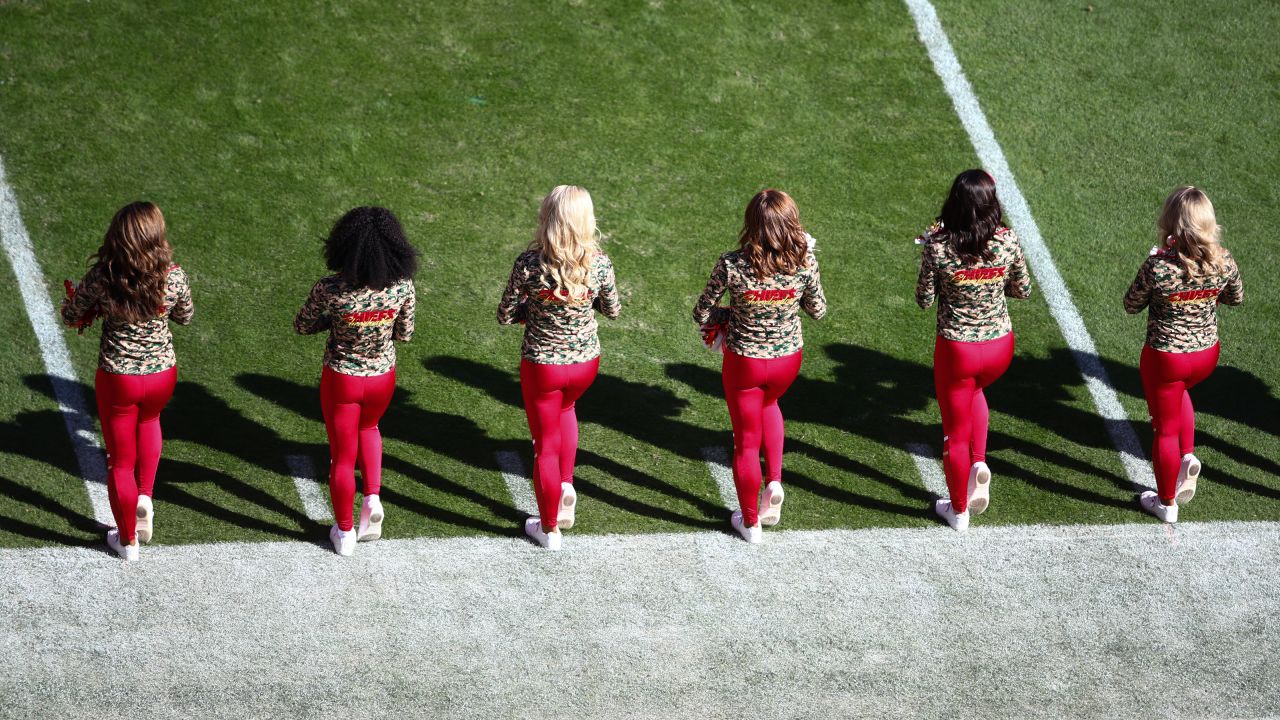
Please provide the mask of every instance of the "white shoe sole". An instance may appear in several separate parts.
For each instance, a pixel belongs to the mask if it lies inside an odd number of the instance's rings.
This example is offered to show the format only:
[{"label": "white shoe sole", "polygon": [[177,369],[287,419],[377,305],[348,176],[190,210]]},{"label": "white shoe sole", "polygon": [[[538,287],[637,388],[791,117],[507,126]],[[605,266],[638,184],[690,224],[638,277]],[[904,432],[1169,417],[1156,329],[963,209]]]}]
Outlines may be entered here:
[{"label": "white shoe sole", "polygon": [[378,540],[381,536],[381,527],[383,519],[383,513],[379,511],[370,513],[367,523],[361,523],[357,540],[359,542],[369,542]]},{"label": "white shoe sole", "polygon": [[1190,502],[1196,493],[1198,477],[1203,466],[1196,456],[1189,454],[1183,457],[1180,467],[1179,476],[1175,498],[1176,505],[1184,505]]},{"label": "white shoe sole", "polygon": [[781,508],[786,494],[781,489],[776,493],[772,493],[767,485],[762,502],[758,512],[758,521],[761,526],[775,526],[780,522],[781,516]]},{"label": "white shoe sole", "polygon": [[971,515],[980,515],[988,508],[990,499],[990,487],[991,475],[989,467],[984,463],[975,463],[971,468],[968,486],[968,500],[967,509]]},{"label": "white shoe sole", "polygon": [[135,531],[136,539],[141,543],[149,543],[153,534],[153,518],[154,512],[149,512],[145,506],[139,503],[136,510],[136,515],[137,519]]},{"label": "white shoe sole", "polygon": [[561,529],[571,529],[575,523],[576,497],[576,491],[571,483],[562,482],[562,494],[558,508],[557,519],[557,527]]}]

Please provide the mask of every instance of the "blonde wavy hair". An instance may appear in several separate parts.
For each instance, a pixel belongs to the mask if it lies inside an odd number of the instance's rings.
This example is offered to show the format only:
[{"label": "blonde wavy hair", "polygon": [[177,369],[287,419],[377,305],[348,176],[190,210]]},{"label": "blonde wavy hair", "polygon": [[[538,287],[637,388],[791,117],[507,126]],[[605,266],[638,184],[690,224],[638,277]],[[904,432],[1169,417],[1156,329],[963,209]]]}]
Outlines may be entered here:
[{"label": "blonde wavy hair", "polygon": [[583,301],[596,286],[596,282],[590,272],[593,257],[598,251],[598,233],[592,199],[587,190],[579,186],[561,185],[553,189],[542,201],[539,213],[539,220],[530,249],[539,252],[542,268],[542,280],[568,300]]},{"label": "blonde wavy hair", "polygon": [[1165,201],[1157,223],[1161,244],[1167,243],[1171,239],[1187,274],[1191,278],[1223,272],[1223,250],[1220,243],[1221,227],[1217,224],[1213,205],[1203,191],[1190,185],[1177,188],[1169,194]]}]

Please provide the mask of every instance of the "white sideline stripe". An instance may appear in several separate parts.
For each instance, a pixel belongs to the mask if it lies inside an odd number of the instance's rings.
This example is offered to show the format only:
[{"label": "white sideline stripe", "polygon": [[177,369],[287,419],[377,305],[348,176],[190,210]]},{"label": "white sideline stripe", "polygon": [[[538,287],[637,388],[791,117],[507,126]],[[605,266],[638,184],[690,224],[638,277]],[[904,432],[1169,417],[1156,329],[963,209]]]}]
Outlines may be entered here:
[{"label": "white sideline stripe", "polygon": [[316,474],[313,462],[310,457],[303,455],[288,455],[286,459],[289,470],[303,506],[304,512],[309,519],[320,522],[328,522],[332,520],[330,502]]},{"label": "white sideline stripe", "polygon": [[531,475],[527,475],[521,458],[518,452],[507,450],[495,452],[495,458],[516,510],[532,516],[538,515],[536,498],[533,491]]},{"label": "white sideline stripe", "polygon": [[7,180],[2,158],[0,158],[0,237],[17,280],[27,314],[40,347],[40,352],[70,439],[96,520],[102,525],[115,526],[106,486],[106,463],[86,400],[80,388],[64,339],[27,231],[21,217],[16,195]]},{"label": "white sideline stripe", "polygon": [[911,455],[923,482],[925,489],[939,498],[949,498],[949,493],[946,483],[944,469],[933,452],[931,447],[924,443],[909,443],[906,447]]},{"label": "white sideline stripe", "polygon": [[732,511],[739,508],[736,488],[733,478],[731,453],[722,446],[709,446],[701,449],[701,453],[716,484],[724,506]]},{"label": "white sideline stripe", "polygon": [[[7,652],[0,694],[11,717],[137,716],[137,697],[161,699],[142,713],[192,717],[272,717],[417,716],[428,706],[437,717],[618,717],[628,707],[652,717],[938,717],[971,714],[994,720],[1073,717],[1259,717],[1280,711],[1280,665],[1272,661],[1280,627],[1273,619],[1280,576],[1257,565],[1280,552],[1278,523],[1188,523],[1177,526],[1182,545],[1169,547],[1154,522],[1117,526],[974,527],[963,536],[942,528],[767,533],[764,544],[752,547],[723,532],[629,536],[576,536],[553,554],[514,538],[408,539],[361,544],[350,559],[301,541],[143,547],[140,562],[123,564],[97,547],[0,550],[0,639]],[[380,667],[377,683],[353,680],[352,669],[370,666]],[[762,612],[768,620],[768,634],[757,638]]]},{"label": "white sideline stripe", "polygon": [[1073,354],[1094,403],[1120,456],[1127,475],[1135,487],[1146,488],[1155,486],[1153,476],[1137,437],[1098,356],[1096,347],[1039,231],[1038,226],[1022,193],[933,7],[929,0],[905,0],[927,51],[983,166],[996,178],[1003,204],[1021,241],[1029,263],[1051,312]]}]

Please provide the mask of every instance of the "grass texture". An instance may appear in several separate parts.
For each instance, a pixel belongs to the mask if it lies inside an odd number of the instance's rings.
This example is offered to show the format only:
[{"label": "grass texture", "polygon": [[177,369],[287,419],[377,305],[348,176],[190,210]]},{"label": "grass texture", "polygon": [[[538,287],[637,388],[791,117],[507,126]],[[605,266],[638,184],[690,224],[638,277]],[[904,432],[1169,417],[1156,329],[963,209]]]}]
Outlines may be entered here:
[{"label": "grass texture", "polygon": [[[909,240],[934,217],[953,175],[977,161],[901,3],[577,2],[543,4],[324,2],[238,5],[0,2],[0,149],[55,301],[61,277],[79,277],[116,207],[141,197],[164,208],[178,259],[192,276],[196,324],[175,330],[181,382],[163,418],[167,442],[156,493],[159,543],[323,538],[323,526],[305,517],[285,460],[293,454],[327,465],[317,388],[323,341],[293,336],[289,321],[322,269],[320,242],[333,220],[353,205],[376,202],[396,210],[422,255],[417,338],[400,349],[398,395],[385,418],[387,538],[518,534],[519,521],[493,455],[530,451],[517,385],[519,331],[497,326],[492,314],[512,260],[530,238],[540,196],[560,182],[590,188],[624,296],[623,318],[602,324],[603,373],[582,401],[579,534],[683,532],[724,526],[724,512],[701,449],[731,443],[715,357],[701,349],[687,314],[718,253],[733,246],[745,202],[763,186],[790,191],[819,247],[831,316],[806,326],[806,365],[786,400],[788,529],[924,527],[935,523],[907,444],[941,442],[930,365],[934,318],[911,302],[918,253]],[[1245,275],[1246,306],[1223,312],[1223,366],[1197,393],[1205,481],[1184,520],[1280,520],[1275,278],[1270,228],[1277,226],[1277,8],[1261,3],[1220,3],[1188,13],[1169,3],[943,3],[938,11],[1144,442],[1150,438],[1136,370],[1143,321],[1123,315],[1118,302],[1152,239],[1162,195],[1182,181],[1206,187]],[[1011,371],[990,391],[996,499],[983,524],[1139,522],[1132,490],[1044,300],[1037,297],[1012,308],[1019,350]],[[0,321],[0,517],[0,547],[100,541],[16,286],[4,280],[0,296],[13,310]],[[93,378],[96,336],[67,337],[81,380]]]}]

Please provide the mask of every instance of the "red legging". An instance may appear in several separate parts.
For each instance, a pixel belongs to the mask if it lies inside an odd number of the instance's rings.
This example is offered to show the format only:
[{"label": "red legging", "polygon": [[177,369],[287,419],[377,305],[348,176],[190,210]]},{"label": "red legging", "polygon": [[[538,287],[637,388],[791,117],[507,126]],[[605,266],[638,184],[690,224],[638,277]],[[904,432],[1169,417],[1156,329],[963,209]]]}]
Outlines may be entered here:
[{"label": "red legging", "polygon": [[780,480],[784,437],[784,424],[778,401],[796,379],[801,365],[802,350],[779,358],[764,359],[741,356],[725,349],[722,367],[722,380],[734,434],[733,476],[745,525],[749,527],[757,524],[759,493],[762,482],[759,453],[763,444],[768,481]]},{"label": "red legging", "polygon": [[1152,459],[1159,497],[1168,504],[1175,498],[1177,477],[1183,455],[1193,452],[1195,423],[1194,412],[1188,390],[1205,379],[1213,372],[1219,358],[1220,346],[1216,345],[1198,352],[1182,353],[1161,352],[1148,346],[1143,347],[1140,362],[1140,373],[1154,430]]},{"label": "red legging", "polygon": [[131,544],[135,538],[137,503],[139,494],[152,496],[162,446],[162,436],[159,415],[171,397],[176,386],[176,366],[161,372],[143,375],[114,374],[99,368],[95,377],[96,398],[108,460],[108,492],[111,506],[123,544]]},{"label": "red legging", "polygon": [[598,372],[599,356],[589,361],[573,364],[541,364],[522,359],[520,367],[521,390],[535,451],[534,488],[543,530],[548,532],[556,528],[562,482],[572,483],[579,439],[575,403],[592,383]]},{"label": "red legging", "polygon": [[978,342],[951,341],[938,335],[935,342],[934,361],[935,388],[939,404],[944,434],[943,457],[945,474],[952,506],[957,513],[967,511],[969,471],[973,463],[985,460],[988,430],[988,408],[983,391],[1008,369],[1014,353],[1014,335],[1009,333],[994,340]]},{"label": "red legging", "polygon": [[321,402],[330,448],[331,461],[329,473],[329,484],[335,519],[340,529],[350,531],[353,527],[353,506],[355,491],[355,467],[358,459],[366,496],[379,493],[382,461],[382,442],[378,423],[390,403],[395,387],[395,369],[377,376],[357,376],[342,374],[325,366],[322,375],[320,390]]}]

